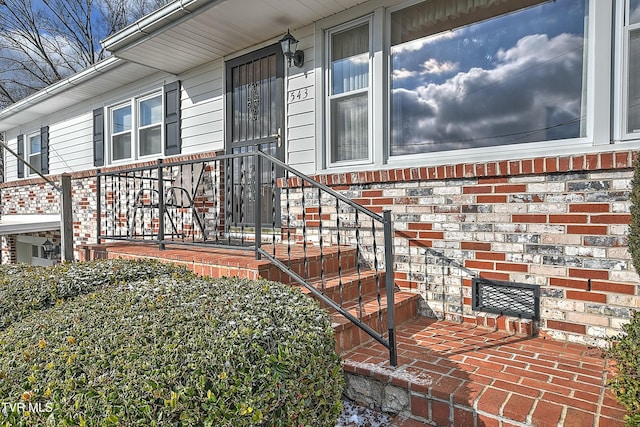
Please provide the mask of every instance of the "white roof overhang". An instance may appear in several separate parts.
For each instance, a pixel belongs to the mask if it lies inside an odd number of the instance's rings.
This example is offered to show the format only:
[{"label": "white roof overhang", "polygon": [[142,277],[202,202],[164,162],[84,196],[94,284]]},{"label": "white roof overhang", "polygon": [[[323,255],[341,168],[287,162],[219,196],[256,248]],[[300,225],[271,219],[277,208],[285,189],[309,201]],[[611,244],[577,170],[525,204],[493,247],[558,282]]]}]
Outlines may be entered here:
[{"label": "white roof overhang", "polygon": [[15,128],[80,102],[89,100],[161,70],[175,75],[271,39],[278,39],[289,29],[294,30],[362,3],[367,0],[326,0],[320,1],[298,0],[176,0],[104,40],[102,45],[114,55],[87,69],[48,87],[0,111],[0,132]]},{"label": "white roof overhang", "polygon": [[281,38],[288,29],[295,30],[364,2],[366,0],[327,0],[319,1],[297,0],[180,0],[171,3],[103,41],[103,46],[115,56],[172,73],[177,74],[268,40]]},{"label": "white roof overhang", "polygon": [[90,99],[116,89],[124,85],[157,72],[158,71],[145,66],[128,62],[114,57],[110,57],[81,72],[54,84],[0,111],[0,132],[20,126],[73,105]]},{"label": "white roof overhang", "polygon": [[60,230],[60,215],[2,215],[0,218],[0,235],[12,235],[30,233],[45,231],[51,231]]}]

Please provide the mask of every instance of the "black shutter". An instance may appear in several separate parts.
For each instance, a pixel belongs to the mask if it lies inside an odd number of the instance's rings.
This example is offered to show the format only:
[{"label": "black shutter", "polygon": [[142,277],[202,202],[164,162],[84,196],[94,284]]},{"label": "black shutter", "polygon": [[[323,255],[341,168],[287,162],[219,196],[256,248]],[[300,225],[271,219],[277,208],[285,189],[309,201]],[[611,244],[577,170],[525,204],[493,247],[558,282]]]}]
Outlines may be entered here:
[{"label": "black shutter", "polygon": [[42,127],[40,132],[41,138],[41,174],[45,175],[49,174],[49,127],[47,126]]},{"label": "black shutter", "polygon": [[164,146],[165,155],[173,155],[180,154],[181,152],[180,106],[181,97],[180,84],[180,80],[164,85],[164,115],[165,137],[165,148]]},{"label": "black shutter", "polygon": [[24,136],[22,135],[18,135],[17,140],[17,154],[21,158],[17,160],[17,177],[20,178],[24,178],[24,164],[22,160],[20,159],[24,159],[24,152],[25,154],[24,145]]},{"label": "black shutter", "polygon": [[104,127],[103,108],[98,108],[93,111],[93,148],[94,166],[104,166]]}]

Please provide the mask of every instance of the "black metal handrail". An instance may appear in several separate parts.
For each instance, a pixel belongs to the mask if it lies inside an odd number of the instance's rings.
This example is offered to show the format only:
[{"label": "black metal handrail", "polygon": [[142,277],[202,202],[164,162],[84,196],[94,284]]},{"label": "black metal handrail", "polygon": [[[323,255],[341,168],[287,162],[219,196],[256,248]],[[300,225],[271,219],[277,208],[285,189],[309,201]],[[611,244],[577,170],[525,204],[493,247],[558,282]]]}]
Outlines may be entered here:
[{"label": "black metal handrail", "polygon": [[[161,250],[169,243],[174,244],[253,250],[257,259],[264,258],[310,292],[324,304],[344,316],[389,350],[391,366],[397,365],[394,310],[393,237],[391,212],[376,213],[291,167],[256,146],[242,153],[219,155],[195,160],[171,161],[158,160],[158,164],[115,171],[97,171],[98,209],[97,234],[99,243],[105,240],[146,241],[156,243]],[[357,300],[355,306],[345,296],[353,291],[346,286],[347,275],[356,276]],[[338,280],[337,289],[328,287],[331,279]],[[366,313],[372,304],[374,309],[371,316]],[[364,277],[368,272],[373,278],[373,282]],[[366,297],[373,301],[366,305]]]}]

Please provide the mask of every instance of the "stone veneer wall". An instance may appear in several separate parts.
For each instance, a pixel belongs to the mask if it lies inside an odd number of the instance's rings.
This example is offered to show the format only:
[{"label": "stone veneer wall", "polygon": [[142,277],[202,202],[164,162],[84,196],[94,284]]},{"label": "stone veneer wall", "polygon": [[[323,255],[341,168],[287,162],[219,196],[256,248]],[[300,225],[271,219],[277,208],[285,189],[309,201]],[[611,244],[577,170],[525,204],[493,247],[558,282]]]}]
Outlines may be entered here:
[{"label": "stone veneer wall", "polygon": [[[0,206],[3,214],[60,214],[60,197],[59,192],[41,178],[35,178],[4,183],[0,183]],[[96,232],[97,204],[96,193],[97,187],[95,170],[77,172],[71,173],[72,189],[73,213],[74,259],[80,259],[80,254],[78,248],[82,245],[93,244],[97,243]],[[15,238],[7,236],[2,238],[0,242],[2,246],[2,263],[15,262]],[[187,155],[166,159],[165,163],[187,160],[196,160],[213,156],[214,152],[209,152],[191,155]],[[137,167],[155,165],[156,161],[151,161],[128,166]],[[103,168],[104,171],[115,171],[127,169],[127,166]],[[60,183],[60,176],[48,176],[52,182]],[[61,233],[57,232],[54,237],[59,242]]]},{"label": "stone veneer wall", "polygon": [[[392,209],[395,231],[395,275],[397,284],[420,294],[424,300],[422,314],[463,321],[475,321],[479,314],[471,309],[471,272],[485,278],[539,285],[541,292],[541,331],[557,339],[600,345],[604,336],[616,334],[634,309],[640,309],[640,285],[626,246],[634,152],[625,151],[584,155],[456,165],[320,175],[316,179],[377,212]],[[3,213],[59,213],[58,193],[38,178],[1,184]],[[94,171],[72,174],[74,209],[74,246],[96,243],[96,180]],[[2,237],[2,261],[12,261],[6,247],[11,246],[10,238]],[[196,159],[212,155],[204,153],[177,159]]]},{"label": "stone veneer wall", "polygon": [[471,309],[471,273],[490,279],[539,285],[541,292],[541,318],[537,325],[541,332],[557,339],[603,346],[603,337],[618,333],[634,309],[640,309],[640,286],[627,249],[627,231],[630,215],[629,197],[635,154],[629,151],[584,155],[390,170],[319,175],[316,179],[377,212],[390,208],[393,214],[395,233],[395,270],[396,284],[419,293],[424,299],[422,314],[461,321],[475,321],[480,314]]},{"label": "stone veneer wall", "polygon": [[[3,215],[20,214],[60,214],[60,194],[52,185],[39,178],[0,184],[0,189],[2,200]],[[81,244],[95,243],[96,225],[96,207],[97,203],[95,195],[96,185],[95,172],[72,173],[73,224],[74,248]],[[2,242],[3,262],[15,262],[15,239],[13,235],[13,244],[8,240]],[[56,241],[60,243],[60,231],[51,234],[42,235]],[[49,180],[60,183],[60,176],[50,176]],[[75,252],[76,259],[79,253]]]},{"label": "stone veneer wall", "polygon": [[0,260],[0,264],[13,264],[17,262],[16,240],[15,236],[8,235],[6,236],[1,236],[0,239],[1,256]]}]

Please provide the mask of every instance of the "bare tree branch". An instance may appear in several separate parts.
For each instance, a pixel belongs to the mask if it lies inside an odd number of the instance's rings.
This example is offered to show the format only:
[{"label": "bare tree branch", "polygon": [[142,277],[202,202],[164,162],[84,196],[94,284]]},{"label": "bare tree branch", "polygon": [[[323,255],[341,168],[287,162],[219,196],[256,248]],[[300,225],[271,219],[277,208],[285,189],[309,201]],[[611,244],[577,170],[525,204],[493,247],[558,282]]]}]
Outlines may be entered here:
[{"label": "bare tree branch", "polygon": [[100,40],[114,33],[134,21],[169,2],[171,0],[43,0],[36,2],[29,0],[0,0],[0,108],[3,108],[39,90],[100,61],[108,55],[100,44]]}]

